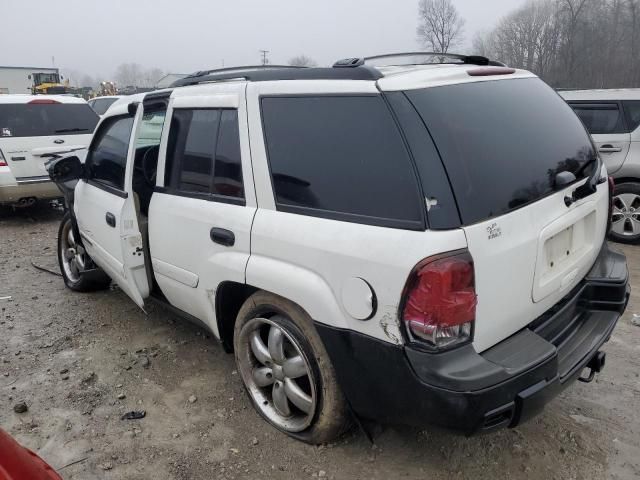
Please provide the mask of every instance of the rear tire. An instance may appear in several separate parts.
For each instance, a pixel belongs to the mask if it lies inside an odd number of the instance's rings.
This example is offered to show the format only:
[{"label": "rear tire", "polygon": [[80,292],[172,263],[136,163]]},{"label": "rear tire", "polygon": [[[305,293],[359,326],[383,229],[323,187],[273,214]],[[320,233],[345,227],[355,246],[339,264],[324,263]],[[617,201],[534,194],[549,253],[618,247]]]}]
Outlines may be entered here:
[{"label": "rear tire", "polygon": [[[73,231],[71,217],[68,211],[64,216],[61,222],[58,233],[58,246],[57,250],[60,269],[65,285],[70,289],[79,292],[88,292],[107,289],[111,282],[110,277],[95,265],[76,237]],[[91,268],[91,271],[83,271],[87,268]]]},{"label": "rear tire", "polygon": [[640,244],[640,183],[622,183],[615,186],[613,205],[612,227],[608,238],[616,242],[635,245]]},{"label": "rear tire", "polygon": [[350,419],[347,404],[336,379],[335,372],[327,353],[309,315],[297,305],[281,297],[260,290],[247,299],[238,314],[234,330],[234,345],[236,362],[246,390],[254,406],[263,418],[283,433],[310,444],[322,444],[336,439],[350,427]]}]

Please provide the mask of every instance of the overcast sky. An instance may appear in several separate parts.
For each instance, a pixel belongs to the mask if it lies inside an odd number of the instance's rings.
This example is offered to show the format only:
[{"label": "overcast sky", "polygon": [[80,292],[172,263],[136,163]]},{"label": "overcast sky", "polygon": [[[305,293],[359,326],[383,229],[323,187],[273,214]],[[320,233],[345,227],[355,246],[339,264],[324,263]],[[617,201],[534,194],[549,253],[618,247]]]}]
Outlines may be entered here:
[{"label": "overcast sky", "polygon": [[[270,63],[285,63],[295,55],[304,54],[323,64],[330,64],[340,58],[420,49],[416,37],[418,0],[81,0],[0,0],[0,65],[35,66],[51,66],[53,56],[57,67],[78,70],[101,79],[108,79],[120,63],[135,62],[148,68],[157,67],[169,72],[184,73],[224,65],[257,64],[260,59],[259,49],[269,50]],[[466,21],[465,36],[469,45],[475,31],[490,29],[500,17],[526,0],[453,0]]]}]

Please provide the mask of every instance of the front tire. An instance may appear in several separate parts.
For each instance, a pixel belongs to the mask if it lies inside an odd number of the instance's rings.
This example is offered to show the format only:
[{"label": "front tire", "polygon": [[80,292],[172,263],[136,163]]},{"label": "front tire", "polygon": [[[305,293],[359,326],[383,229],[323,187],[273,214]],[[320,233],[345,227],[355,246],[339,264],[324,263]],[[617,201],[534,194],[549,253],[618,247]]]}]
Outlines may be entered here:
[{"label": "front tire", "polygon": [[[88,292],[106,289],[111,284],[111,279],[103,271],[93,264],[93,262],[76,237],[73,230],[71,217],[68,211],[64,216],[61,222],[58,233],[58,259],[61,273],[64,280],[65,284],[69,289],[80,292]],[[91,268],[89,272],[84,270]]]},{"label": "front tire", "polygon": [[615,186],[613,202],[613,210],[611,231],[609,235],[610,239],[618,243],[633,244],[640,244],[640,184],[636,183],[622,183]]},{"label": "front tire", "polygon": [[298,306],[276,295],[260,291],[247,298],[238,315],[234,330],[234,346],[236,362],[246,390],[256,409],[264,419],[283,433],[310,444],[318,444],[330,442],[342,434],[350,425],[346,401],[338,384],[332,364],[310,317]]}]

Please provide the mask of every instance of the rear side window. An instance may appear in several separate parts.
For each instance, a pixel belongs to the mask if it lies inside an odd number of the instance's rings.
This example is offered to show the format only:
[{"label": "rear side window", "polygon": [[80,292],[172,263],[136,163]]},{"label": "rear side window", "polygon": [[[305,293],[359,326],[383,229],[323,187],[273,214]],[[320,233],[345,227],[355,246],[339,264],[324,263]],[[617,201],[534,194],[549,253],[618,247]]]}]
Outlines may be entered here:
[{"label": "rear side window", "polygon": [[237,110],[221,109],[180,109],[174,111],[170,127],[165,176],[165,186],[181,192],[214,197],[219,200],[229,199],[244,200]]},{"label": "rear side window", "polygon": [[97,115],[88,104],[38,103],[27,103],[25,104],[0,104],[0,137],[29,137],[84,134],[91,134],[95,128],[99,119]]},{"label": "rear side window", "polygon": [[537,78],[477,82],[407,91],[407,96],[423,119],[440,153],[454,192],[463,224],[468,225],[501,215],[531,203],[555,191],[555,178],[558,173],[568,171],[574,174],[578,180],[590,176],[595,170],[597,159],[589,135],[569,106],[549,87]]},{"label": "rear side window", "polygon": [[130,116],[124,117],[114,117],[102,124],[93,141],[87,159],[88,179],[119,190],[124,190],[124,180],[127,161],[128,148],[134,119]]},{"label": "rear side window", "polygon": [[624,101],[623,104],[626,116],[627,124],[630,132],[634,132],[640,125],[640,101]]},{"label": "rear side window", "polygon": [[107,111],[110,106],[118,100],[118,98],[100,98],[93,100],[91,106],[95,112],[99,115],[103,115]]},{"label": "rear side window", "polygon": [[380,96],[320,97],[266,97],[262,99],[262,112],[266,144],[278,210],[346,221],[399,228],[424,229],[424,202],[421,198],[414,169],[398,129],[384,100]]},{"label": "rear side window", "polygon": [[588,104],[572,103],[571,106],[582,121],[591,134],[611,134],[626,133],[623,117],[623,115],[617,103],[606,103]]}]

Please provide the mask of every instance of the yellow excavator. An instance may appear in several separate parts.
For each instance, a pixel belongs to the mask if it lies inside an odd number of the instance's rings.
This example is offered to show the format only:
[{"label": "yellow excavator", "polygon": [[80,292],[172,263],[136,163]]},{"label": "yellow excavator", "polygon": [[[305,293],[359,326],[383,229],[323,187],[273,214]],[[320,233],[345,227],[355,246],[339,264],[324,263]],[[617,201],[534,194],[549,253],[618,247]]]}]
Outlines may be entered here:
[{"label": "yellow excavator", "polygon": [[69,89],[68,80],[61,84],[61,76],[57,73],[33,73],[28,77],[33,81],[32,92],[34,95],[39,94],[62,94],[69,93]]}]

